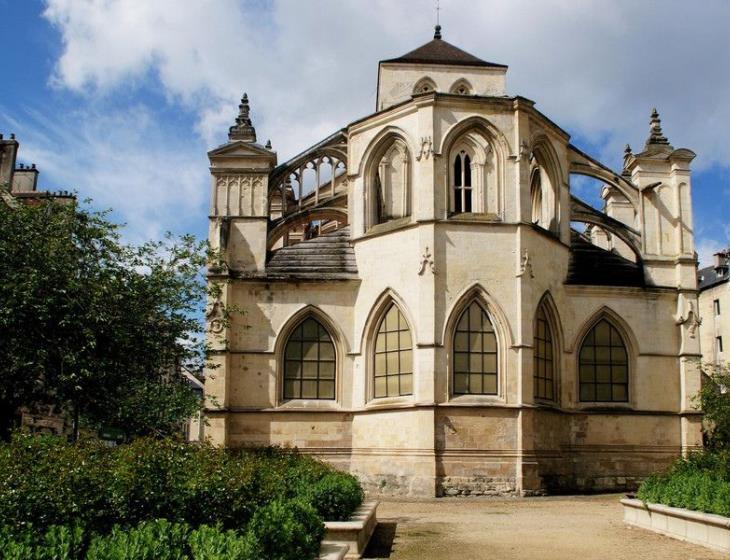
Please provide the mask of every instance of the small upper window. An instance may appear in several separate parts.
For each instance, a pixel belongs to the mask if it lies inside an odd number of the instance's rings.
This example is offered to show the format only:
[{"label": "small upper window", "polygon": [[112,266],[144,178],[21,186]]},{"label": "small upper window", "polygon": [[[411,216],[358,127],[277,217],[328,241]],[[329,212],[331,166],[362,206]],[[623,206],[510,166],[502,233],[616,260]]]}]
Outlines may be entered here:
[{"label": "small upper window", "polygon": [[455,156],[453,164],[453,198],[454,204],[453,209],[455,213],[472,212],[472,164],[470,155],[463,150]]},{"label": "small upper window", "polygon": [[714,313],[717,317],[718,316],[721,314],[720,305],[720,301],[719,299],[716,299],[713,301]]},{"label": "small upper window", "polygon": [[418,81],[413,90],[413,95],[421,94],[436,91],[436,85],[430,78],[426,77]]},{"label": "small upper window", "polygon": [[469,83],[465,79],[457,80],[451,88],[450,93],[458,95],[472,95],[472,89]]}]

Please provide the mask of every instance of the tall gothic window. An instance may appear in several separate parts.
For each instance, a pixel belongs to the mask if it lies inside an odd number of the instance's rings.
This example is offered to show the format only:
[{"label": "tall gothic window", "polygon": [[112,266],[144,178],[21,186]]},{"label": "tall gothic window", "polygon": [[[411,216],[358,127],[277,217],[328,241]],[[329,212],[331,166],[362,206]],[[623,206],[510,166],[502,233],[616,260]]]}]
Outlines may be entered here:
[{"label": "tall gothic window", "polygon": [[334,344],[326,329],[314,318],[310,317],[303,321],[293,330],[287,342],[284,353],[284,386],[283,395],[284,399],[335,399],[335,381],[336,361]]},{"label": "tall gothic window", "polygon": [[454,213],[472,212],[472,188],[471,157],[462,149],[455,157],[453,164],[453,183]]},{"label": "tall gothic window", "polygon": [[580,352],[579,363],[580,389],[580,400],[588,402],[628,402],[628,379],[629,369],[627,348],[617,329],[605,319],[601,319],[591,330],[584,339]]},{"label": "tall gothic window", "polygon": [[374,362],[374,398],[412,395],[413,377],[413,348],[411,334],[408,324],[397,305],[391,304],[378,326],[375,343]]},{"label": "tall gothic window", "polygon": [[542,304],[538,309],[535,322],[534,343],[534,398],[539,399],[553,401],[555,400],[555,369],[554,348],[552,331]]},{"label": "tall gothic window", "polygon": [[453,354],[453,392],[457,395],[469,394],[492,395],[497,394],[498,358],[497,340],[493,326],[486,312],[478,302],[473,301],[463,312],[457,324],[454,335]]}]

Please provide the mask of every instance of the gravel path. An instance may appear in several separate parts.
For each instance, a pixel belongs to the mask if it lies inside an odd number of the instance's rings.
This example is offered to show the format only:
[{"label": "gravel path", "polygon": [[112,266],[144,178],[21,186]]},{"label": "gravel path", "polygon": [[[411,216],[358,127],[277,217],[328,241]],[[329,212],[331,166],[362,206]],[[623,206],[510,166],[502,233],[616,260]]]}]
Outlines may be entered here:
[{"label": "gravel path", "polygon": [[514,499],[452,498],[421,500],[382,500],[378,510],[379,526],[364,557],[371,559],[414,560],[469,560],[473,559],[516,560],[563,560],[567,558],[578,560],[714,560],[728,557],[720,553],[649,532],[625,527],[618,495],[599,495]]}]

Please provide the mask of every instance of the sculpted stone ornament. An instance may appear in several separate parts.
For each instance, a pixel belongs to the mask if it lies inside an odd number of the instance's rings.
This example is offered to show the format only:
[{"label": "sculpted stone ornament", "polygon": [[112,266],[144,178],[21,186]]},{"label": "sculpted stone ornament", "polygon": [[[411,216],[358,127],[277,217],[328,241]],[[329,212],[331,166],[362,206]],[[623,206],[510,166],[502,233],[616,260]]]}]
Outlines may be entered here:
[{"label": "sculpted stone ornament", "polygon": [[518,273],[515,277],[520,277],[528,275],[528,278],[534,278],[534,274],[532,264],[529,255],[528,250],[524,248],[522,255],[520,263],[520,268]]},{"label": "sculpted stone ornament", "polygon": [[702,319],[699,317],[695,307],[695,301],[689,300],[682,293],[678,299],[677,312],[674,318],[677,325],[687,325],[687,331],[691,339],[695,339],[697,330],[702,323]]},{"label": "sculpted stone ornament", "polygon": [[222,333],[225,328],[225,318],[223,308],[223,304],[220,298],[220,293],[209,304],[205,315],[209,325],[208,329],[211,333],[218,334]]},{"label": "sculpted stone ornament", "polygon": [[522,140],[519,148],[518,159],[528,161],[532,159],[532,151],[529,144],[526,140]]},{"label": "sculpted stone ornament", "polygon": [[423,275],[427,268],[430,268],[431,273],[436,274],[434,261],[429,249],[426,245],[424,252],[421,257],[420,265],[418,275]]},{"label": "sculpted stone ornament", "polygon": [[417,161],[419,161],[423,158],[428,159],[433,152],[432,147],[432,140],[431,136],[421,137],[421,145],[419,153],[416,157]]}]

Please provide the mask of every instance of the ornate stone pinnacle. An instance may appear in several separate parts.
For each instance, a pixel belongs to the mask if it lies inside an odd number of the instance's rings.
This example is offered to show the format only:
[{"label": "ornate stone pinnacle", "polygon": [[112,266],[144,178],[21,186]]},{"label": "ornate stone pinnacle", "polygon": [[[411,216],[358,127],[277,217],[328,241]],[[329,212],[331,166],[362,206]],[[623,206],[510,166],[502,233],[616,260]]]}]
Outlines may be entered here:
[{"label": "ornate stone pinnacle", "polygon": [[646,142],[646,146],[655,145],[670,145],[667,137],[662,134],[661,121],[657,109],[653,108],[650,121],[650,135]]},{"label": "ornate stone pinnacle", "polygon": [[435,27],[434,39],[442,39],[441,31],[441,27],[438,23]]},{"label": "ornate stone pinnacle", "polygon": [[633,155],[632,150],[629,144],[627,142],[624,149],[624,158],[622,175],[627,177],[631,175],[630,171],[626,168],[629,160]]},{"label": "ornate stone pinnacle", "polygon": [[270,139],[266,142],[265,148],[271,150],[272,148],[272,144]]},{"label": "ornate stone pinnacle", "polygon": [[250,118],[250,110],[248,97],[246,93],[244,93],[239,106],[239,114],[235,121],[235,125],[229,128],[229,141],[238,140],[251,143],[256,142],[256,133]]}]

